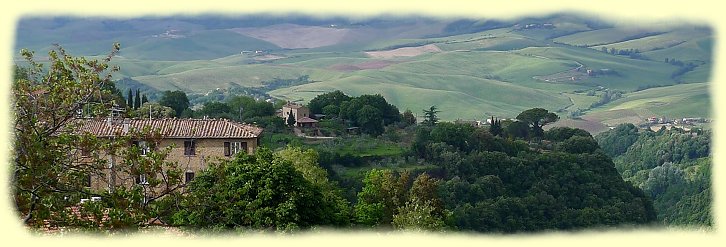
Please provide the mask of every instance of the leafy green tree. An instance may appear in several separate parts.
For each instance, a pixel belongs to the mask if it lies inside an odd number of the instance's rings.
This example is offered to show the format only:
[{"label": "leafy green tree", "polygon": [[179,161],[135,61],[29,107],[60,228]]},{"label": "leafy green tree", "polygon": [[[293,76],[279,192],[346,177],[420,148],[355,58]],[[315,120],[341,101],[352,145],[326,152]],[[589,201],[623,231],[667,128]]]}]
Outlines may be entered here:
[{"label": "leafy green tree", "polygon": [[403,122],[406,126],[415,125],[417,121],[415,116],[414,115],[411,110],[407,109],[402,115],[402,118]]},{"label": "leafy green tree", "polygon": [[529,129],[530,129],[527,123],[520,121],[512,121],[514,122],[509,122],[506,126],[505,131],[508,136],[512,138],[528,138],[529,134]]},{"label": "leafy green tree", "polygon": [[160,104],[174,109],[176,117],[181,117],[184,111],[189,108],[190,104],[186,94],[182,91],[177,90],[175,91],[165,91],[159,101],[159,105]]},{"label": "leafy green tree", "polygon": [[349,101],[351,98],[339,90],[334,91],[318,95],[315,98],[311,99],[307,106],[310,110],[311,114],[324,114],[328,115],[333,112],[325,113],[324,108],[327,106],[339,106],[342,102]]},{"label": "leafy green tree", "polygon": [[327,203],[318,206],[323,207],[327,214],[331,216],[331,223],[340,226],[346,226],[350,224],[351,210],[348,201],[344,199],[340,190],[333,182],[329,181],[327,171],[318,165],[319,156],[317,152],[311,149],[303,150],[299,147],[288,147],[275,154],[282,159],[291,162],[293,166],[300,174],[316,188],[320,189],[323,195],[323,201]]},{"label": "leafy green tree", "polygon": [[409,180],[409,173],[403,173],[398,177],[390,170],[382,170],[374,169],[369,171],[364,180],[364,185],[361,192],[358,193],[358,201],[354,208],[355,219],[358,224],[372,226],[390,226],[394,215],[398,213],[398,208],[404,205],[407,200],[407,194],[406,185]]},{"label": "leafy green tree", "polygon": [[230,113],[231,109],[228,105],[222,102],[206,102],[201,109],[200,109],[194,113],[199,117],[222,118],[232,119],[232,114]]},{"label": "leafy green tree", "polygon": [[149,101],[146,95],[144,95],[146,94],[142,95],[141,104],[142,105],[145,103],[149,102]]},{"label": "leafy green tree", "polygon": [[136,109],[138,109],[141,105],[142,104],[140,94],[140,89],[137,89],[136,92],[133,108]]},{"label": "leafy green tree", "polygon": [[444,221],[441,217],[437,217],[435,213],[435,207],[431,205],[431,201],[423,201],[415,197],[413,200],[407,202],[403,207],[399,208],[399,213],[393,216],[392,224],[395,229],[414,230],[439,231],[445,227]]},{"label": "leafy green tree", "polygon": [[369,105],[365,105],[357,111],[357,116],[358,124],[361,128],[362,132],[370,134],[374,136],[380,135],[384,131],[383,124],[383,118],[381,112],[377,109]]},{"label": "leafy green tree", "polygon": [[324,107],[323,108],[322,113],[327,116],[334,117],[335,117],[339,116],[340,110],[340,108],[336,105],[328,105]]},{"label": "leafy green tree", "polygon": [[591,137],[590,133],[582,129],[565,127],[556,127],[544,132],[544,139],[555,141],[563,141],[575,136],[587,137]]},{"label": "leafy green tree", "polygon": [[592,137],[586,136],[573,136],[557,144],[557,150],[570,153],[591,153],[599,149],[599,145]]},{"label": "leafy green tree", "polygon": [[182,209],[174,215],[174,224],[199,227],[222,228],[241,228],[287,230],[303,229],[318,225],[331,224],[335,216],[326,211],[326,202],[320,189],[298,172],[292,162],[275,155],[267,149],[261,148],[252,156],[240,152],[233,160],[212,164],[191,182],[188,195],[181,204]]},{"label": "leafy green tree", "polygon": [[516,118],[521,121],[528,124],[530,126],[533,137],[543,137],[543,131],[542,127],[545,125],[559,120],[559,116],[554,113],[549,112],[542,108],[535,108],[526,110],[519,114]]},{"label": "leafy green tree", "polygon": [[272,116],[275,114],[275,109],[280,109],[276,107],[271,103],[259,100],[255,100],[254,98],[247,96],[235,96],[227,99],[226,103],[229,107],[229,111],[235,120],[242,121],[250,122],[249,120],[253,118],[259,117],[263,117]]},{"label": "leafy green tree", "polygon": [[[117,43],[111,53],[101,61],[71,56],[58,45],[48,53],[50,67],[46,70],[33,60],[33,53],[26,50],[20,51],[28,65],[17,69],[13,83],[15,136],[12,188],[14,202],[25,224],[34,227],[52,226],[91,227],[96,228],[101,227],[117,229],[146,224],[147,220],[160,212],[154,209],[156,200],[177,190],[180,180],[180,173],[175,164],[164,161],[171,148],[150,151],[146,156],[141,156],[139,147],[127,147],[131,139],[142,139],[152,143],[159,138],[160,133],[152,133],[147,130],[112,139],[96,137],[82,132],[83,122],[74,120],[77,111],[86,106],[95,116],[104,116],[115,102],[104,100],[115,94],[105,84],[111,84],[111,74],[118,68],[110,68],[108,64],[120,47]],[[108,177],[108,159],[105,154],[115,155],[120,161],[112,167],[118,176],[131,177],[148,174],[150,192],[145,195],[139,185],[128,188],[111,186],[109,192],[94,191],[86,187],[90,177],[102,182]],[[102,202],[89,202],[79,206],[80,199],[101,196]],[[90,154],[81,161],[81,150],[87,150]],[[75,206],[81,217],[71,211]]]},{"label": "leafy green tree", "polygon": [[424,118],[422,122],[422,124],[430,126],[435,126],[439,119],[437,115],[440,111],[438,111],[436,105],[432,106],[427,110],[423,110]]},{"label": "leafy green tree", "polygon": [[174,110],[169,107],[163,106],[157,103],[153,102],[148,102],[143,104],[140,108],[131,111],[129,115],[132,117],[143,118],[147,118],[151,117],[153,119],[166,118],[170,118],[175,116]]}]

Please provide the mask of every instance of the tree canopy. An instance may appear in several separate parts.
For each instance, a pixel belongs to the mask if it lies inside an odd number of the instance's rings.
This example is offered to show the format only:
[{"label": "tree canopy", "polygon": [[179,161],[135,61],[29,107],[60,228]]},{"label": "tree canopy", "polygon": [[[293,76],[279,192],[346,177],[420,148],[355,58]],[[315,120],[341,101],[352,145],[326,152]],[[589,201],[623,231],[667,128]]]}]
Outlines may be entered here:
[{"label": "tree canopy", "polygon": [[559,120],[559,116],[542,108],[531,108],[533,109],[526,110],[520,113],[516,118],[521,121],[528,124],[534,137],[542,137],[543,133],[542,127],[545,125]]},{"label": "tree canopy", "polygon": [[189,99],[188,99],[186,94],[182,91],[177,90],[175,91],[165,91],[159,101],[159,104],[174,109],[176,117],[181,117],[183,112],[190,107]]}]

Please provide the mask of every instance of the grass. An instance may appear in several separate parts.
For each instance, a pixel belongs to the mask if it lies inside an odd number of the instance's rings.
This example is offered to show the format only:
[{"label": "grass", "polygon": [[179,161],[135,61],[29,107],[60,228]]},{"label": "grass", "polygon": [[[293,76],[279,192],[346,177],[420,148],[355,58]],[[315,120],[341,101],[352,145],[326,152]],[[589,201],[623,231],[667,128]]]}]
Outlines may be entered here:
[{"label": "grass", "polygon": [[698,61],[709,62],[713,60],[713,48],[714,36],[708,36],[690,40],[672,47],[641,53],[645,56],[657,61],[664,61],[665,58],[673,59],[674,58],[685,62],[692,61]]},{"label": "grass", "polygon": [[606,105],[593,110],[593,115],[598,115],[601,117],[609,117],[616,118],[619,116],[609,116],[608,113],[623,112],[628,112],[642,118],[646,118],[652,116],[663,116],[671,118],[696,117],[702,117],[709,118],[711,115],[711,108],[709,88],[708,83],[694,83],[647,89],[642,91],[626,94],[624,98],[612,102]]},{"label": "grass", "polygon": [[576,61],[584,65],[585,68],[597,70],[602,69],[609,69],[619,74],[615,75],[592,77],[585,77],[581,82],[591,86],[600,85],[608,88],[629,91],[634,90],[640,86],[651,85],[671,85],[676,83],[670,76],[677,68],[677,66],[667,64],[662,61],[653,61],[632,59],[622,56],[612,55],[586,48],[546,47],[533,47],[523,49],[517,52],[523,54],[528,54],[545,57],[552,59],[558,59],[570,61]]},{"label": "grass", "polygon": [[654,50],[663,49],[671,47],[693,39],[696,39],[710,36],[710,32],[707,30],[692,28],[684,29],[686,28],[673,31],[641,38],[635,39],[593,47],[591,48],[599,50],[603,47],[608,48],[606,49],[614,48],[618,50],[631,49],[637,49],[643,52]]},{"label": "grass", "polygon": [[620,42],[627,40],[631,37],[638,35],[643,35],[647,33],[653,33],[662,31],[664,28],[652,27],[648,28],[636,27],[611,27],[613,28],[608,28],[582,32],[556,38],[552,41],[577,46],[586,46],[588,47],[600,45],[609,44]]},{"label": "grass", "polygon": [[550,91],[530,88],[519,84],[519,80],[531,83],[539,83],[530,77],[537,74],[568,69],[573,65],[562,61],[544,59],[502,52],[447,52],[431,55],[426,59],[392,65],[380,70],[358,71],[336,79],[275,90],[271,95],[291,100],[308,101],[319,93],[340,89],[348,94],[354,95],[379,93],[401,109],[411,109],[417,112],[436,104],[442,111],[440,117],[445,120],[484,118],[492,115],[501,116],[513,116],[533,105],[538,105],[552,109],[558,109],[569,104],[569,100],[565,97]]}]

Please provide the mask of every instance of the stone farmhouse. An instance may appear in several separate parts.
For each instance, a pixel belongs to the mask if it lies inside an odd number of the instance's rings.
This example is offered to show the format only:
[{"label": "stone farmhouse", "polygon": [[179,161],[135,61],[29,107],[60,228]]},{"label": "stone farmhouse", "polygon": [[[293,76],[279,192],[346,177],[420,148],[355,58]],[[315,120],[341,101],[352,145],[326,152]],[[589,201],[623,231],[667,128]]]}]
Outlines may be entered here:
[{"label": "stone farmhouse", "polygon": [[[154,144],[158,149],[172,146],[171,151],[165,160],[177,163],[179,168],[184,172],[183,178],[185,183],[191,181],[198,172],[207,168],[207,162],[216,158],[227,159],[239,152],[253,153],[259,145],[259,137],[263,129],[255,126],[222,119],[178,119],[174,118],[160,119],[75,119],[80,126],[79,131],[103,138],[113,138],[122,135],[127,135],[135,130],[140,131],[146,128],[160,131],[162,137]],[[88,183],[92,190],[98,190],[112,189],[116,186],[131,186],[135,183],[142,184],[146,181],[144,175],[131,179],[107,174],[115,174],[112,167],[123,161],[112,155],[104,155],[108,162],[108,170],[103,173],[107,175],[103,180],[99,177],[90,177]],[[151,145],[142,140],[133,140],[131,144],[139,146],[143,155],[148,152]],[[88,151],[81,151],[81,162],[90,155]]]},{"label": "stone farmhouse", "polygon": [[295,126],[302,127],[315,127],[319,121],[311,118],[310,112],[308,108],[302,105],[289,102],[283,106],[279,116],[283,118],[286,122],[291,113],[295,121]]}]

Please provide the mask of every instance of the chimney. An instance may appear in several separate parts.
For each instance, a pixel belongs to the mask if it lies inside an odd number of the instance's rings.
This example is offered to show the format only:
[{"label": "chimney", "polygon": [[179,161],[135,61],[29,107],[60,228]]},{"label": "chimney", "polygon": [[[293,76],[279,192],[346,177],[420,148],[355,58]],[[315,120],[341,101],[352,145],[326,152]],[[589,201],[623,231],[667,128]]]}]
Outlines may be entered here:
[{"label": "chimney", "polygon": [[112,116],[108,116],[106,119],[106,124],[108,128],[111,128],[113,124],[113,118]]},{"label": "chimney", "polygon": [[130,120],[129,118],[124,118],[123,123],[123,133],[126,134],[129,132]]}]

